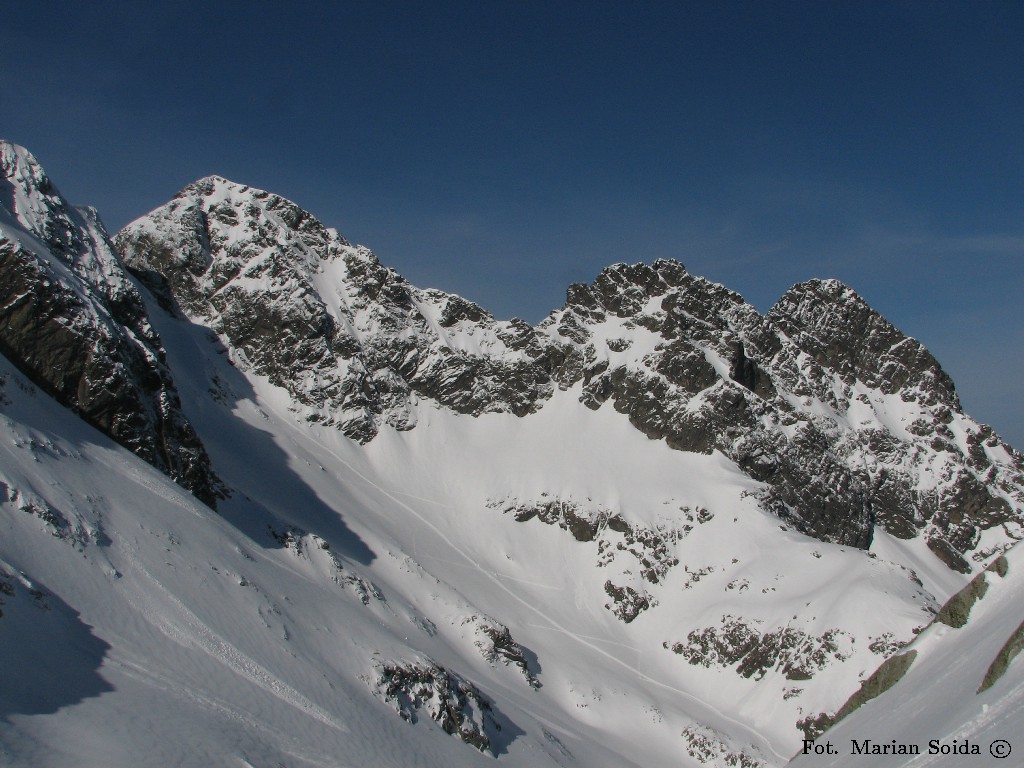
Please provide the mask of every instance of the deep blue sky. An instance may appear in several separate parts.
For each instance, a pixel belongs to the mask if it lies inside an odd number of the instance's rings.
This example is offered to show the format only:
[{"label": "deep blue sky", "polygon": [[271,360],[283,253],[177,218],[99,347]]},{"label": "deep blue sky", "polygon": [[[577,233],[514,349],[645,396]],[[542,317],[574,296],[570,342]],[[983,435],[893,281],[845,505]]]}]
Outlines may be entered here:
[{"label": "deep blue sky", "polygon": [[1024,448],[1022,293],[1024,289],[1024,2],[960,2],[722,2],[386,2],[10,3],[4,9],[5,44],[0,50],[0,135],[29,147],[72,201],[96,205],[112,231],[160,204],[193,179],[213,172],[290,197],[417,283],[462,293],[501,317],[520,316],[534,322],[562,303],[568,282],[589,280],[607,263],[675,257],[693,271],[734,288],[763,311],[795,281],[838,276],[897,325],[929,346],[956,380],[966,409]]}]

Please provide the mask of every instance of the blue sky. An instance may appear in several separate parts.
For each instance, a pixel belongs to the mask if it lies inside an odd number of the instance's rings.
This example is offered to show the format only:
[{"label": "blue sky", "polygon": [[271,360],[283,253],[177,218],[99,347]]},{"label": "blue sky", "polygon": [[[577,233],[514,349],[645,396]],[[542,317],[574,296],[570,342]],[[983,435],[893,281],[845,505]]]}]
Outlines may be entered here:
[{"label": "blue sky", "polygon": [[568,282],[589,280],[608,263],[670,257],[742,294],[763,312],[792,284],[813,277],[839,277],[903,330],[925,342],[955,378],[966,410],[1024,448],[1022,291],[1024,276],[1024,2],[970,2],[720,2],[384,2],[14,3],[4,8],[5,44],[0,51],[0,134],[31,149],[73,202],[96,205],[111,231],[158,205],[193,179],[212,173],[287,195],[416,283],[462,293],[498,315],[536,321],[562,302]]}]

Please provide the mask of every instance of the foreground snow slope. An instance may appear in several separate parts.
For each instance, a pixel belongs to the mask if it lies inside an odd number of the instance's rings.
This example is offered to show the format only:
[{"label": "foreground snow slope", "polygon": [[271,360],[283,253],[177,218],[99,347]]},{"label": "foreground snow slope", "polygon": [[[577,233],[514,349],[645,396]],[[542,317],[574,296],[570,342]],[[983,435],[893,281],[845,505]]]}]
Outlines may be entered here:
[{"label": "foreground snow slope", "polygon": [[[467,619],[476,612],[450,588],[429,578],[410,559],[375,543],[372,551],[336,521],[331,532],[340,549],[324,549],[322,540],[307,536],[282,544],[267,534],[268,516],[259,505],[241,500],[221,518],[37,391],[5,364],[2,440],[5,501],[0,556],[5,594],[0,635],[10,666],[1,692],[0,756],[10,765],[334,765],[483,764],[490,759],[433,726],[406,723],[373,693],[380,661],[421,659],[424,652],[473,674],[503,698],[493,717],[492,750],[517,765],[558,764],[546,754],[572,749],[586,765],[632,764],[628,757],[579,737],[579,725],[538,695],[518,669],[489,665],[475,646],[474,627],[456,623],[435,628],[422,611],[427,607],[439,619]],[[268,473],[262,479],[303,502],[302,486],[284,465]],[[380,512],[386,498],[370,491]],[[560,733],[572,746],[558,747]]]},{"label": "foreground snow slope", "polygon": [[[2,749],[12,764],[203,765],[232,755],[256,765],[286,765],[403,764],[417,756],[428,765],[472,763],[484,757],[426,722],[406,724],[374,696],[375,661],[431,659],[475,681],[507,722],[494,747],[505,761],[536,765],[547,755],[585,765],[676,765],[689,762],[680,732],[694,723],[713,728],[773,765],[792,743],[784,722],[775,726],[777,748],[759,734],[773,731],[756,693],[736,707],[745,678],[686,665],[659,644],[697,619],[727,610],[723,585],[654,621],[624,625],[610,614],[592,549],[568,535],[544,537],[485,503],[496,492],[527,498],[547,493],[598,500],[652,526],[675,515],[664,504],[729,508],[754,533],[749,542],[736,542],[735,522],[721,514],[701,527],[711,532],[720,516],[729,548],[712,533],[701,548],[702,564],[734,565],[754,585],[796,582],[814,605],[834,605],[852,587],[839,574],[866,567],[864,579],[902,579],[861,553],[789,535],[740,495],[749,481],[713,457],[682,455],[623,430],[617,436],[631,460],[584,450],[574,474],[553,463],[573,425],[573,400],[552,423],[510,421],[490,435],[519,447],[500,465],[485,457],[501,455],[485,430],[475,445],[456,431],[461,423],[439,410],[429,415],[432,426],[376,443],[369,455],[329,430],[336,443],[276,412],[272,387],[264,400],[252,388],[223,401],[224,393],[247,387],[211,341],[195,342],[186,322],[179,334],[163,330],[170,355],[198,374],[182,385],[216,463],[229,482],[245,482],[254,501],[237,494],[217,516],[151,468],[84,424],[4,366],[3,482],[7,490],[0,560],[14,594],[5,600],[0,636],[18,665],[3,690]],[[490,665],[480,653],[476,618],[489,614],[512,629],[541,688],[514,666]],[[807,568],[778,568],[771,538],[806,555]],[[223,384],[215,398],[188,390],[203,380],[203,367]],[[766,618],[791,610],[781,601],[755,609]],[[820,603],[806,592],[808,576],[822,583]],[[323,540],[286,532],[289,525],[322,534]],[[403,451],[432,460],[403,463]]]},{"label": "foreground snow slope", "polygon": [[[914,654],[908,670],[889,690],[869,701],[816,740],[819,746],[831,741],[837,754],[833,756],[810,754],[796,757],[793,766],[874,766],[920,768],[927,766],[986,766],[1019,765],[1024,746],[1024,665],[1014,659],[1024,645],[1024,605],[1021,600],[1021,579],[1024,574],[1024,552],[1019,545],[1007,552],[998,570],[983,574],[982,596],[959,600],[952,623],[959,624],[966,616],[966,624],[954,627],[937,620],[902,652]],[[867,738],[877,745],[914,745],[921,754],[895,755],[854,754],[856,740],[863,753]],[[1009,661],[1005,667],[996,660]]]}]

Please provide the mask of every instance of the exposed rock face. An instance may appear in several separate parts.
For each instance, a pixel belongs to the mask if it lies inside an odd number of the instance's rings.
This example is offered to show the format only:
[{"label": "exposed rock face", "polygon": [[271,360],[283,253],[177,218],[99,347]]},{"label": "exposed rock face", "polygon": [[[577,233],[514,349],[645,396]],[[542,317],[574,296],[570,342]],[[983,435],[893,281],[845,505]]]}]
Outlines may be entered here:
[{"label": "exposed rock face", "polygon": [[431,661],[416,662],[393,662],[380,664],[380,676],[375,682],[375,688],[386,702],[390,702],[403,719],[415,723],[418,711],[423,710],[447,733],[453,735],[482,752],[489,751],[495,753],[492,743],[501,728],[493,717],[493,706],[471,682]]},{"label": "exposed rock face", "polygon": [[1004,675],[1010,664],[1024,649],[1024,621],[1014,631],[1003,645],[990,666],[977,690],[979,694],[993,685]]},{"label": "exposed rock face", "polygon": [[899,332],[849,288],[834,280],[814,280],[794,287],[764,316],[725,288],[688,273],[679,262],[658,261],[651,265],[615,265],[604,270],[591,286],[572,285],[566,304],[539,327],[561,346],[566,363],[556,375],[562,387],[580,384],[580,401],[595,409],[609,402],[645,434],[681,450],[723,453],[763,486],[761,505],[809,536],[862,548],[870,547],[875,524],[904,539],[923,534],[933,552],[953,569],[970,571],[968,558],[982,561],[1020,537],[1024,495],[1024,459],[984,426],[964,415],[949,377],[921,344]]},{"label": "exposed rock face", "polygon": [[[219,332],[237,361],[288,390],[305,418],[336,426],[353,439],[369,442],[385,424],[398,430],[415,427],[419,397],[471,416],[502,411],[525,417],[560,391],[571,392],[591,410],[611,406],[647,436],[682,451],[724,454],[757,483],[761,507],[808,536],[860,548],[870,548],[876,525],[903,539],[923,535],[934,553],[952,568],[967,572],[1024,534],[1024,459],[985,427],[964,416],[951,381],[928,351],[876,314],[855,292],[835,280],[814,280],[794,287],[764,316],[733,292],[690,273],[677,261],[608,266],[590,285],[570,285],[566,304],[533,329],[521,320],[496,321],[481,308],[455,295],[413,287],[362,246],[353,246],[289,200],[211,176],[188,187],[169,203],[126,228],[116,239],[126,261],[165,301]],[[575,537],[594,538],[594,522],[563,519]]]},{"label": "exposed rock face", "polygon": [[685,643],[673,643],[670,650],[681,655],[692,665],[734,667],[739,675],[760,680],[770,669],[776,669],[789,680],[807,680],[833,661],[845,661],[853,642],[852,635],[834,627],[815,637],[791,626],[779,627],[767,632],[759,631],[758,622],[748,622],[738,617],[727,615],[722,617],[721,625],[690,632]]},{"label": "exposed rock face", "polygon": [[905,336],[868,306],[854,291],[835,280],[812,280],[793,287],[771,309],[768,316],[775,327],[788,338],[817,365],[832,372],[847,385],[852,386],[858,382],[887,394],[912,393],[912,398],[931,404],[956,402],[953,384],[934,358],[919,342]]},{"label": "exposed rock face", "polygon": [[730,768],[763,768],[767,764],[756,748],[751,745],[746,747],[746,751],[731,746],[726,735],[711,727],[700,725],[690,725],[683,729],[682,734],[689,755],[703,765],[712,766],[726,766]]},{"label": "exposed rock face", "polygon": [[823,713],[813,716],[809,716],[797,722],[797,727],[803,731],[806,739],[814,739],[869,701],[883,694],[899,682],[910,669],[917,656],[916,649],[887,658],[834,715]]},{"label": "exposed rock face", "polygon": [[94,210],[71,208],[30,153],[10,143],[0,142],[0,350],[29,378],[63,404],[76,410],[83,418],[211,505],[216,501],[219,485],[204,449],[184,414],[158,337],[150,324],[139,290],[124,269]]},{"label": "exposed rock face", "polygon": [[[960,556],[978,545],[982,531],[1007,523],[1020,524],[1021,456],[1007,447],[986,427],[964,417],[952,381],[922,344],[907,337],[870,308],[854,291],[834,280],[815,280],[793,287],[768,314],[770,321],[806,354],[805,369],[809,374],[793,391],[828,404],[855,427],[857,433],[841,437],[836,450],[869,493],[875,518],[892,534],[907,538],[924,526],[931,549],[952,568],[963,571],[971,569]],[[927,463],[941,465],[939,484],[925,483],[919,473]],[[868,404],[874,412],[861,417],[859,425],[849,417]],[[867,415],[880,416],[881,426],[868,424]]]},{"label": "exposed rock face", "polygon": [[438,290],[420,290],[386,267],[366,248],[352,245],[289,200],[211,176],[185,188],[172,202],[127,227],[116,239],[128,265],[159,289],[162,276],[182,311],[222,334],[241,362],[289,391],[309,419],[337,426],[348,436],[363,442],[373,439],[382,423],[401,430],[415,426],[417,396],[426,396],[462,414],[505,411],[521,415],[534,411],[553,388],[545,363],[550,350],[537,343],[536,334],[522,321],[497,322],[476,304]]},{"label": "exposed rock face", "polygon": [[678,449],[708,453],[717,449],[733,459],[748,475],[766,484],[762,504],[806,533],[830,541],[862,547],[869,546],[874,522],[865,490],[833,452],[833,447],[811,420],[791,407],[777,392],[772,371],[764,365],[783,349],[785,342],[765,318],[733,292],[688,273],[679,262],[658,261],[651,265],[616,265],[604,270],[592,286],[574,286],[569,292],[569,303],[541,325],[554,335],[565,336],[564,327],[577,328],[585,318],[599,335],[620,327],[646,338],[647,355],[618,355],[606,344],[591,344],[595,358],[582,373],[584,402],[595,409],[608,400],[645,434]]},{"label": "exposed rock face", "polygon": [[501,664],[518,668],[530,686],[535,689],[541,688],[541,683],[537,676],[535,665],[531,664],[528,652],[513,638],[508,627],[487,616],[474,615],[463,620],[463,624],[472,626],[476,636],[475,644],[485,659],[492,664]]}]

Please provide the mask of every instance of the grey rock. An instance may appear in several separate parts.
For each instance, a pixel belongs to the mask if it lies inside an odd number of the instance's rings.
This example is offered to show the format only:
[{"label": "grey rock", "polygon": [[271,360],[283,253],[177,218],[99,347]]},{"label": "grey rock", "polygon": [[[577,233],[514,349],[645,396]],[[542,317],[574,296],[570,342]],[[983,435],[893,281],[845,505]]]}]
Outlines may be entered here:
[{"label": "grey rock", "polygon": [[159,338],[151,326],[141,294],[120,261],[95,211],[71,208],[28,151],[0,141],[0,305],[0,351],[35,384],[104,433],[162,471],[212,507],[223,491],[199,439],[184,413]]},{"label": "grey rock", "polygon": [[[416,397],[427,397],[455,411],[473,415],[502,411],[523,415],[536,410],[553,389],[551,371],[562,358],[549,344],[539,344],[536,332],[520,320],[499,323],[478,306],[458,296],[412,286],[364,247],[354,246],[289,200],[211,176],[183,189],[170,203],[127,227],[116,239],[127,263],[141,274],[162,273],[176,302],[195,321],[204,323],[220,334],[246,365],[288,391],[310,419],[336,427],[358,442],[371,441],[383,425],[405,430],[414,427]],[[485,338],[501,354],[480,355],[452,342],[452,336]]]},{"label": "grey rock", "polygon": [[391,662],[380,664],[380,675],[374,685],[385,701],[391,703],[402,719],[415,723],[419,711],[423,711],[445,731],[482,752],[488,751],[496,755],[496,751],[492,744],[501,728],[493,714],[493,705],[474,684],[457,674],[431,661],[416,662]]}]

